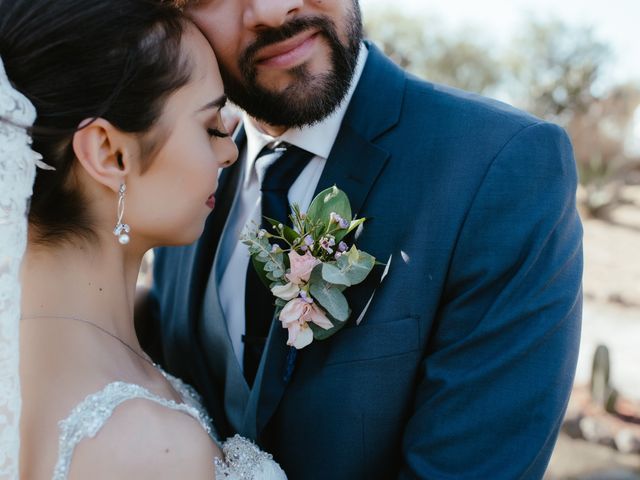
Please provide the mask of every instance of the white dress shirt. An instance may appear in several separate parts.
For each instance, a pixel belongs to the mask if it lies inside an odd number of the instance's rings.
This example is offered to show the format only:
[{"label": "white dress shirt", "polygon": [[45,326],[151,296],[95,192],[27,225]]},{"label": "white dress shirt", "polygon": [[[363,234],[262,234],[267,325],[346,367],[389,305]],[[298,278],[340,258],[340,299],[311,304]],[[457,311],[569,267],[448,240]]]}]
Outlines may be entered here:
[{"label": "white dress shirt", "polygon": [[269,165],[275,161],[274,156],[267,155],[255,160],[258,155],[266,145],[281,141],[294,145],[315,155],[291,186],[287,196],[290,204],[297,203],[303,212],[309,207],[328,157],[335,141],[351,98],[365,66],[368,51],[364,43],[360,50],[357,64],[349,90],[343,101],[332,114],[314,125],[301,128],[291,128],[278,137],[273,137],[263,132],[248,115],[244,114],[243,121],[246,134],[246,142],[238,161],[245,162],[244,177],[240,185],[241,190],[231,210],[219,245],[218,258],[219,270],[222,274],[219,283],[219,297],[227,326],[237,360],[242,368],[244,345],[241,339],[245,332],[245,290],[246,272],[249,261],[248,247],[239,241],[240,235],[246,227],[254,227],[260,224],[261,216],[261,203],[260,186]]}]

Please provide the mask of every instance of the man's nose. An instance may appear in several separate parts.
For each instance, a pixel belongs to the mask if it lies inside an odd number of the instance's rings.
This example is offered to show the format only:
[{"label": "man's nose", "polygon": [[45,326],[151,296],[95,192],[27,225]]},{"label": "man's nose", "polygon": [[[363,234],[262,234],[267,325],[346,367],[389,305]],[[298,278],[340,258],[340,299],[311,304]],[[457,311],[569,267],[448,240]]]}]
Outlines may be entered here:
[{"label": "man's nose", "polygon": [[288,19],[296,14],[303,6],[305,0],[250,0],[244,14],[244,22],[246,27],[251,29],[262,28],[262,27],[275,28],[282,26]]}]

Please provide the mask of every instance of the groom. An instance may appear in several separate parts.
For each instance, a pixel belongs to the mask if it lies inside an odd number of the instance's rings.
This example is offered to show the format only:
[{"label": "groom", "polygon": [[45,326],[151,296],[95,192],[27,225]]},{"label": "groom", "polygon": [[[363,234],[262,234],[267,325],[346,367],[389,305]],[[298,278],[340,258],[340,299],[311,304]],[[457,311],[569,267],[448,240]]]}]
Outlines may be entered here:
[{"label": "groom", "polygon": [[[229,97],[247,112],[236,137],[241,160],[222,174],[216,207],[200,240],[190,247],[160,249],[156,254],[152,302],[161,335],[154,353],[167,369],[190,382],[201,392],[221,436],[243,433],[271,453],[292,479],[540,479],[545,471],[569,398],[578,351],[581,311],[582,231],[575,205],[576,170],[569,140],[561,129],[498,102],[416,79],[397,67],[372,44],[363,41],[358,0],[223,0],[197,2],[186,9],[214,47]],[[288,199],[306,208],[315,193],[334,185],[346,192],[357,215],[368,219],[355,244],[386,264],[363,283],[346,291],[353,313],[346,327],[327,340],[315,342],[291,357],[285,329],[272,316],[271,300],[253,276],[245,247],[237,239],[245,224],[259,221],[267,206],[262,186],[276,180]],[[303,154],[293,171],[287,164],[290,150]]]}]

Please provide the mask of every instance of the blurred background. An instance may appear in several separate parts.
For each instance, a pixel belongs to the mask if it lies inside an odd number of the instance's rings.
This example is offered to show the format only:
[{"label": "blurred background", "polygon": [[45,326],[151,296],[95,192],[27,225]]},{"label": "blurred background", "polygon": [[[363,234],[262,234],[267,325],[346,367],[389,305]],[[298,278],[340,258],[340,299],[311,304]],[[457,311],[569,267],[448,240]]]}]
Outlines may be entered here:
[{"label": "blurred background", "polygon": [[585,231],[584,316],[580,358],[575,386],[565,423],[545,479],[640,479],[640,31],[640,0],[485,0],[481,2],[473,0],[361,0],[367,36],[403,67],[421,77],[503,100],[563,126],[572,138],[580,176],[578,200]]}]

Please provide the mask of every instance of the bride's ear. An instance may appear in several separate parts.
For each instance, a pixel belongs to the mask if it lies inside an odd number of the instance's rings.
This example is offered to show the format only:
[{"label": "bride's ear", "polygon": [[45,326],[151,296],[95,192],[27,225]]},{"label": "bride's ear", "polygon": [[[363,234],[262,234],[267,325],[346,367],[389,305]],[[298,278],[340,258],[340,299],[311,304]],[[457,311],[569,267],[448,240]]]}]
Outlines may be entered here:
[{"label": "bride's ear", "polygon": [[94,180],[115,192],[117,192],[131,170],[132,153],[133,143],[132,136],[119,130],[106,120],[100,118],[82,121],[73,137],[72,147],[81,166]]}]

